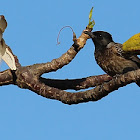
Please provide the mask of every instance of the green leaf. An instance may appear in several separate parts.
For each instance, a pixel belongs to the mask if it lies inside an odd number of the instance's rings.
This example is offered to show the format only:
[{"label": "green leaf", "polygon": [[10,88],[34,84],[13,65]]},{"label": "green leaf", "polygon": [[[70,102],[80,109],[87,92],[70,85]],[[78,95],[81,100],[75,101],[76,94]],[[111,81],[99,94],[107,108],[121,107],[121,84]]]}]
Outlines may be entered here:
[{"label": "green leaf", "polygon": [[92,7],[89,14],[89,22],[91,22],[92,17],[93,7]]},{"label": "green leaf", "polygon": [[89,14],[89,22],[87,26],[87,27],[91,29],[94,27],[95,23],[94,19],[93,21],[92,19],[93,7],[92,7]]}]

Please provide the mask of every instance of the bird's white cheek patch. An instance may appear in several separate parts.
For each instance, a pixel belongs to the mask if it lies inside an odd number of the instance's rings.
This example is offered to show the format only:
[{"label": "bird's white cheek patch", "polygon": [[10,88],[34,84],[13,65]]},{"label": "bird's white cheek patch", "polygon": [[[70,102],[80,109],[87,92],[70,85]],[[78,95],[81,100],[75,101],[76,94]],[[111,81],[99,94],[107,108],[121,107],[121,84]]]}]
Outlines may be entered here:
[{"label": "bird's white cheek patch", "polygon": [[110,42],[107,46],[106,48],[111,48],[115,43],[114,42]]}]

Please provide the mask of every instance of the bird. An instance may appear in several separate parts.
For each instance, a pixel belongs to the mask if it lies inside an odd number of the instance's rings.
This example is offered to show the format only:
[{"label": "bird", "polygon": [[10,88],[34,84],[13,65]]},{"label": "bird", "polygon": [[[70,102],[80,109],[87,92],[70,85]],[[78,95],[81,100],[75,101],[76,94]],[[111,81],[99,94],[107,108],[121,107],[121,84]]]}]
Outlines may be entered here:
[{"label": "bird", "polygon": [[[127,73],[127,72],[139,69],[140,67],[140,60],[137,55],[125,53],[122,48],[123,46],[122,44],[114,42],[111,34],[107,32],[103,31],[97,31],[93,32],[85,31],[84,33],[89,35],[89,36],[92,40],[94,44],[95,48],[95,52],[94,53],[95,59],[97,63],[106,73],[112,77],[117,76],[121,74]],[[136,83],[140,88],[140,81],[136,81]]]},{"label": "bird", "polygon": [[15,59],[13,55],[10,50],[5,43],[5,42],[3,38],[3,34],[7,26],[7,22],[4,16],[2,15],[0,15],[0,59],[4,60],[8,66],[9,66],[11,70],[16,70],[17,68],[16,69]]}]

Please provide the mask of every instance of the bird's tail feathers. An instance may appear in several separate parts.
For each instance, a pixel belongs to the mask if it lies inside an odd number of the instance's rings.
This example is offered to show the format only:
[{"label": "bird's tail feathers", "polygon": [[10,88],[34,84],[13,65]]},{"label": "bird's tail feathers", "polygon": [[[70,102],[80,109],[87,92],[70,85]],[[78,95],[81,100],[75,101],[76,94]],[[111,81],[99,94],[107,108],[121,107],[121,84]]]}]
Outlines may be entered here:
[{"label": "bird's tail feathers", "polygon": [[140,88],[140,81],[136,81],[136,83]]}]

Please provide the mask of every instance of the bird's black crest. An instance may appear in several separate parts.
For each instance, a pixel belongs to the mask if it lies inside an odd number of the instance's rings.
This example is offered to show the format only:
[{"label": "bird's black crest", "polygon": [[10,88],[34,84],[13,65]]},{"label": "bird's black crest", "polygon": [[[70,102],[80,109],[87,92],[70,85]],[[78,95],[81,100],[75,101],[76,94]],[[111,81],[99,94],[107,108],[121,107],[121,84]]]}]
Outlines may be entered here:
[{"label": "bird's black crest", "polygon": [[96,31],[91,33],[94,34],[92,36],[94,37],[91,37],[95,45],[95,47],[106,47],[110,42],[114,42],[113,41],[111,34],[107,33],[109,32],[100,31]]},{"label": "bird's black crest", "polygon": [[109,32],[101,31],[96,31],[92,33],[99,39],[103,39],[103,38],[107,39],[111,41],[113,41],[112,38],[111,34],[107,33]]}]

